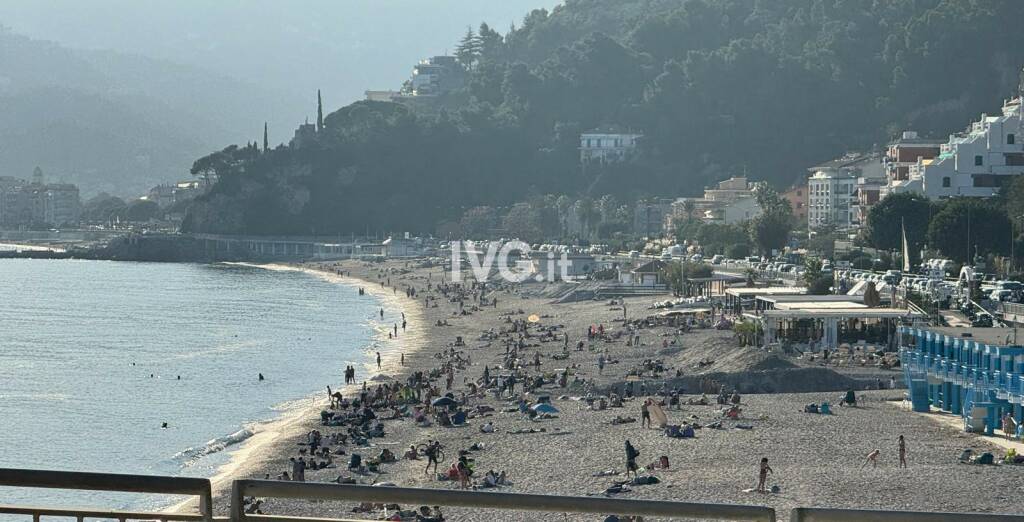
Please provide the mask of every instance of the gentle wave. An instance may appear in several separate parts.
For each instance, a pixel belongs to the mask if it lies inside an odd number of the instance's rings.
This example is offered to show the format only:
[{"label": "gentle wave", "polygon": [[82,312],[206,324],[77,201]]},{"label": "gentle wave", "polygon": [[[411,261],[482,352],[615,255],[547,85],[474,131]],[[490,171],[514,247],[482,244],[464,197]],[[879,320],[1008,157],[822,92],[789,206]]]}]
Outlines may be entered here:
[{"label": "gentle wave", "polygon": [[182,463],[188,463],[208,455],[222,451],[230,446],[238,444],[254,435],[253,431],[243,428],[231,434],[214,439],[202,446],[189,448],[178,453],[172,459]]}]

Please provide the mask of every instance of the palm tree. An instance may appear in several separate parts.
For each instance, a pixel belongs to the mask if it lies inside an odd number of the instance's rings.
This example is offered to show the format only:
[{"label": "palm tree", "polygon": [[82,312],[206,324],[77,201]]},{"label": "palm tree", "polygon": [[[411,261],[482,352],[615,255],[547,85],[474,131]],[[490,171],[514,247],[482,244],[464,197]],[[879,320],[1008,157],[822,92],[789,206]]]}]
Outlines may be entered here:
[{"label": "palm tree", "polygon": [[682,205],[683,209],[686,214],[688,222],[693,220],[693,214],[696,209],[695,203],[690,199],[685,199]]}]

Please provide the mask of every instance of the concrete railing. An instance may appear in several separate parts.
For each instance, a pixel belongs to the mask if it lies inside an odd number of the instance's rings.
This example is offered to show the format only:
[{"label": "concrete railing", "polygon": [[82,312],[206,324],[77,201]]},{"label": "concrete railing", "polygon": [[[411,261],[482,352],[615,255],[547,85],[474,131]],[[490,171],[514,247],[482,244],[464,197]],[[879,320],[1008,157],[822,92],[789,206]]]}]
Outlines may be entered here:
[{"label": "concrete railing", "polygon": [[1004,515],[998,514],[923,512],[870,510],[821,508],[794,508],[791,513],[790,522],[1024,522],[1024,515]]},{"label": "concrete railing", "polygon": [[211,483],[208,479],[101,473],[94,473],[0,468],[0,486],[32,488],[64,489],[199,496],[199,514],[122,511],[85,508],[64,508],[32,506],[0,505],[0,514],[28,515],[38,522],[41,516],[75,517],[81,522],[86,518],[98,518],[124,520],[201,521],[213,521]]},{"label": "concrete railing", "polygon": [[409,505],[449,506],[518,511],[539,511],[557,513],[583,513],[654,516],[713,520],[774,522],[776,518],[773,508],[757,506],[618,499],[599,497],[583,497],[448,490],[304,483],[258,480],[238,480],[233,483],[231,520],[239,522],[249,519],[262,521],[289,522],[309,521],[309,518],[245,514],[242,508],[244,496],[345,501],[363,501],[385,503],[403,503]]}]

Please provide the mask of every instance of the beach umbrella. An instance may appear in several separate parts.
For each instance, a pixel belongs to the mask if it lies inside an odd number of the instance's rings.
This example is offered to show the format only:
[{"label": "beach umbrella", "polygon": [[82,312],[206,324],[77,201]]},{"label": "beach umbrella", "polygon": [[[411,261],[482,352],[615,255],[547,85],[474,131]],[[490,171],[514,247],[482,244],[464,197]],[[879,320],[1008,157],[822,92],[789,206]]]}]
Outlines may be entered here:
[{"label": "beach umbrella", "polygon": [[548,403],[540,403],[532,406],[531,409],[538,413],[546,413],[551,414],[558,413],[559,410],[550,404]]},{"label": "beach umbrella", "polygon": [[536,314],[531,314],[527,319],[528,321],[532,323],[536,323],[540,321],[540,317]]},{"label": "beach umbrella", "polygon": [[432,406],[452,406],[458,404],[453,398],[447,397],[441,397],[430,402]]}]

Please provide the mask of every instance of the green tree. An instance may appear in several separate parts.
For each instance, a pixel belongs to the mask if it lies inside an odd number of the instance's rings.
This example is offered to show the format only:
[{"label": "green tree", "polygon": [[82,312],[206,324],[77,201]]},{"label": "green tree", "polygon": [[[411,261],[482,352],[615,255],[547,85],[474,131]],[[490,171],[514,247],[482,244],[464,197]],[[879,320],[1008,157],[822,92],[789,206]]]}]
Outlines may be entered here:
[{"label": "green tree", "polygon": [[460,224],[460,229],[467,239],[481,239],[489,237],[499,225],[499,217],[496,209],[488,206],[478,206],[466,210],[461,219]]},{"label": "green tree", "polygon": [[866,237],[870,245],[878,249],[893,251],[902,251],[902,227],[905,226],[910,253],[920,252],[925,241],[932,212],[932,204],[925,196],[917,194],[902,193],[888,196],[872,207],[868,215]]},{"label": "green tree", "polygon": [[481,53],[481,40],[474,32],[472,27],[467,27],[467,31],[460,41],[456,48],[455,53],[456,58],[460,64],[468,70],[473,68]]},{"label": "green tree", "polygon": [[135,222],[146,222],[156,217],[159,212],[159,206],[156,202],[148,200],[136,200],[127,206],[124,215],[127,220]]},{"label": "green tree", "polygon": [[794,220],[788,201],[780,197],[776,191],[766,186],[760,186],[757,192],[757,199],[762,213],[750,221],[749,226],[750,238],[763,254],[770,255],[773,250],[780,250],[787,244]]},{"label": "green tree", "polygon": [[826,295],[831,293],[831,288],[833,281],[833,277],[822,272],[822,261],[817,258],[810,257],[805,260],[805,271],[803,275],[804,282],[808,288],[808,292],[813,295]]},{"label": "green tree", "polygon": [[528,203],[518,203],[513,205],[503,219],[503,227],[508,234],[515,238],[528,242],[537,242],[542,239],[541,230],[541,222],[540,213]]},{"label": "green tree", "polygon": [[954,261],[962,263],[971,261],[976,254],[983,256],[990,254],[1006,255],[1010,249],[1010,222],[1003,210],[995,207],[987,202],[974,198],[957,198],[946,202],[943,206],[933,217],[929,225],[927,237],[929,244]]},{"label": "green tree", "polygon": [[86,201],[83,206],[81,215],[82,221],[93,223],[108,223],[119,218],[124,218],[127,205],[121,198],[115,197],[106,193],[102,193]]}]

